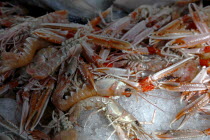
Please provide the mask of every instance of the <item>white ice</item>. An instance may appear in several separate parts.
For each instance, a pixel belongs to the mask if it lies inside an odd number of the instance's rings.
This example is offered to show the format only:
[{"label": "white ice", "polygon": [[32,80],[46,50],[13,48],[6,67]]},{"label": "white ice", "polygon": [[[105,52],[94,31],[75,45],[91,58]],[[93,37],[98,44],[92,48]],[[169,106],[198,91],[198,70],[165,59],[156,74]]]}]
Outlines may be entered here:
[{"label": "white ice", "polygon": [[[171,129],[169,126],[170,122],[174,119],[175,115],[186,105],[180,103],[180,93],[171,93],[166,91],[160,90],[155,90],[148,93],[146,93],[150,95],[143,95],[146,99],[153,103],[151,104],[145,100],[139,97],[137,101],[137,97],[133,95],[130,97],[122,97],[117,100],[125,109],[136,117],[139,121],[144,122],[144,121],[149,122],[151,121],[154,110],[156,110],[156,115],[154,124],[149,125],[144,125],[143,127],[147,133],[151,133],[160,130],[165,130],[176,129],[179,123],[180,122],[174,123],[177,125],[173,125]],[[84,111],[79,119],[79,125],[77,129],[79,132],[79,140],[107,140],[110,136],[114,130],[111,125],[108,127],[109,123],[108,121],[102,113],[97,113],[90,116],[87,121],[87,118],[92,111]],[[210,127],[209,120],[202,119],[199,115],[194,115],[196,116],[191,117],[187,122],[181,129],[191,129],[204,130]],[[210,136],[204,136],[206,137],[189,138],[188,140],[209,140]],[[118,140],[118,138],[115,134],[108,140]],[[162,111],[154,106],[155,105],[162,109]],[[86,125],[84,129],[85,122]],[[148,96],[153,95],[155,96]]]},{"label": "white ice", "polygon": [[16,125],[20,122],[21,111],[19,107],[18,109],[18,105],[17,103],[14,99],[6,98],[0,98],[0,114],[2,117]]}]

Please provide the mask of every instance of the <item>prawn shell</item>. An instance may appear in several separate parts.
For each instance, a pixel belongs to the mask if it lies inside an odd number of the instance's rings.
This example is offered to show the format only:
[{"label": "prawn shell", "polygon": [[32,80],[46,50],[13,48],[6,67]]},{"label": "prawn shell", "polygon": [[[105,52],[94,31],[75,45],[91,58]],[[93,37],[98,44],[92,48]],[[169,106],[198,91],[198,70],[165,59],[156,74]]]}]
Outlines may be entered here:
[{"label": "prawn shell", "polygon": [[70,130],[64,130],[62,131],[53,138],[52,140],[77,140],[78,139],[78,135],[76,130],[72,129],[68,129]]}]

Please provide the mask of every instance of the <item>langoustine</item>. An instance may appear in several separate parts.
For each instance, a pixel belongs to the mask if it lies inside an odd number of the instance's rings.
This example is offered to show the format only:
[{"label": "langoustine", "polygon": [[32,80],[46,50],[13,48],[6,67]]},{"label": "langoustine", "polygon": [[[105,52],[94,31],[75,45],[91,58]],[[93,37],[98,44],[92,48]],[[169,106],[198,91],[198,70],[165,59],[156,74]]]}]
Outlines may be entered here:
[{"label": "langoustine", "polygon": [[[1,33],[0,37],[3,37],[1,41],[2,45],[1,53],[3,60],[4,68],[8,65],[4,58],[8,58],[9,54],[16,55],[15,60],[9,68],[2,69],[2,85],[4,93],[8,88],[8,84],[15,92],[20,87],[25,87],[30,88],[24,91],[23,102],[24,105],[21,131],[26,130],[36,138],[42,133],[34,130],[40,120],[47,104],[43,104],[44,100],[48,101],[51,94],[53,91],[52,100],[55,107],[61,110],[66,111],[76,104],[86,100],[90,97],[99,96],[99,95],[104,97],[96,97],[105,99],[105,96],[120,96],[124,95],[128,97],[133,93],[138,92],[138,93],[150,91],[156,88],[168,89],[172,90],[171,87],[180,89],[186,87],[190,90],[194,90],[192,86],[201,86],[197,90],[207,90],[209,85],[196,82],[190,86],[181,82],[189,82],[198,72],[201,64],[208,66],[208,62],[204,64],[199,60],[204,59],[208,61],[209,47],[200,43],[208,43],[207,39],[202,37],[208,37],[208,33],[204,27],[209,26],[204,24],[202,19],[198,20],[194,17],[199,16],[198,9],[195,5],[190,4],[189,7],[191,15],[187,15],[174,23],[172,23],[175,28],[181,24],[180,30],[189,29],[184,35],[170,36],[174,32],[170,25],[166,25],[170,30],[166,33],[165,37],[156,37],[162,35],[165,28],[163,28],[151,35],[148,35],[160,28],[171,20],[171,8],[158,7],[159,12],[153,16],[151,12],[145,16],[141,15],[145,7],[140,7],[129,15],[116,21],[108,23],[99,23],[105,20],[107,13],[103,13],[95,21],[85,25],[76,24],[46,23],[43,19],[39,25],[39,21],[32,20],[33,26],[24,26],[24,30],[20,30],[16,35],[12,36],[8,35],[5,39]],[[20,58],[17,52],[21,48],[20,44],[12,48],[10,43],[20,43],[17,41],[29,41],[28,35],[35,36],[39,43],[43,42],[47,44],[39,47],[37,45],[25,62],[25,57]],[[22,78],[17,74],[18,68],[26,66],[27,78],[13,87],[7,80],[16,80]],[[29,103],[36,101],[39,97],[35,95],[28,95],[34,90],[35,92],[46,91],[46,97],[42,93],[43,100],[37,103],[38,109],[33,106],[29,107]],[[126,127],[121,124],[119,125],[115,123],[115,114],[108,117],[113,123],[117,131],[121,131],[120,129],[127,131]],[[35,82],[31,88],[26,82],[27,80],[32,81],[47,81],[43,83],[50,89],[44,89]],[[169,46],[175,44],[193,47],[181,50]],[[13,37],[19,35],[23,31],[31,30],[17,40]],[[203,39],[192,41],[190,45],[183,41],[195,38],[199,37]],[[150,61],[158,57],[160,61],[146,62],[148,57]],[[66,15],[66,11],[54,12],[62,15]],[[183,69],[189,73],[183,79]],[[132,135],[138,136],[138,132],[133,129]],[[205,95],[199,95],[192,98],[199,99]],[[55,22],[66,22],[65,18],[61,17],[61,21]],[[194,112],[200,107],[196,103]],[[187,106],[183,113],[190,110]],[[29,114],[28,121],[25,120],[28,112]],[[134,30],[141,26],[141,30]],[[192,24],[197,21],[196,27]],[[39,113],[34,117],[33,113]],[[118,122],[124,122],[124,118]],[[121,24],[118,28],[116,23]],[[201,35],[192,35],[195,34],[202,33]],[[16,27],[23,27],[24,24]],[[194,46],[201,46],[201,49]],[[56,89],[53,92],[54,84]],[[108,14],[112,12],[108,9]],[[146,60],[142,61],[143,56]],[[67,91],[68,96],[64,95]],[[158,66],[152,66],[158,63]],[[46,84],[49,79],[49,85]],[[33,132],[29,132],[28,130],[33,130]],[[135,56],[139,57],[134,60]],[[33,110],[31,115],[30,109]],[[167,42],[171,39],[175,40]],[[200,65],[197,61],[200,61]],[[129,136],[123,136],[124,138]]]},{"label": "langoustine", "polygon": [[[148,139],[153,139],[152,136],[146,133],[141,126],[141,122],[138,121],[133,115],[128,112],[121,106],[115,101],[109,98],[96,96],[95,97],[91,97],[81,101],[75,105],[74,105],[70,111],[71,113],[70,118],[74,121],[76,122],[82,110],[83,111],[84,110],[97,109],[105,112],[105,115],[111,122],[112,120],[111,124],[116,125],[120,125],[115,127],[120,127],[125,131],[126,135],[129,139],[142,138],[146,138],[144,139],[150,138]],[[121,137],[121,135],[118,136]]]}]

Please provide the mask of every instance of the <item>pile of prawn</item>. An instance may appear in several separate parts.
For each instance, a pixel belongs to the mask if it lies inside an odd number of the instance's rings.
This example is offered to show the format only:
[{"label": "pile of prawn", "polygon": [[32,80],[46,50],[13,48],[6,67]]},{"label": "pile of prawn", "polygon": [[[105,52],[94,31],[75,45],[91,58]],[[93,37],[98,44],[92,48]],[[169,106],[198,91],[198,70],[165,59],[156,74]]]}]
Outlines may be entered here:
[{"label": "pile of prawn", "polygon": [[[56,11],[36,18],[27,16],[21,16],[25,14],[19,7],[2,2],[0,5],[0,72],[0,97],[3,98],[10,94],[14,94],[19,105],[22,110],[20,125],[16,128],[4,118],[0,118],[0,124],[8,129],[23,139],[77,139],[78,135],[75,129],[80,114],[85,110],[96,110],[104,115],[113,127],[120,140],[159,139],[176,139],[210,135],[210,129],[202,130],[184,130],[180,129],[190,117],[198,113],[205,115],[209,115],[210,90],[210,32],[209,28],[210,24],[210,6],[204,7],[200,4],[180,2],[168,5],[142,5],[124,17],[113,18],[113,7],[108,8],[107,10],[100,13],[98,17],[92,19],[85,25],[68,22],[68,13],[66,10]],[[122,97],[136,96],[146,99],[142,94],[155,89],[159,89],[181,93],[181,102],[188,104],[175,117],[171,122],[171,126],[183,117],[183,120],[177,129],[174,129],[163,132],[155,132],[150,134],[143,129],[142,123],[120,105],[113,97],[115,96]]]}]

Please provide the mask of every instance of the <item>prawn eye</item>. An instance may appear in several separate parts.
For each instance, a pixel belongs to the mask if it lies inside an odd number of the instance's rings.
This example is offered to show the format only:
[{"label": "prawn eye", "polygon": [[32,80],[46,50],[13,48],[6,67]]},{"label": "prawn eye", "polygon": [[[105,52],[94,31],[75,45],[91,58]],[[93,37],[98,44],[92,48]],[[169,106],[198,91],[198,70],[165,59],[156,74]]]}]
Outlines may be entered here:
[{"label": "prawn eye", "polygon": [[140,126],[140,123],[137,121],[135,121],[136,125],[139,126]]},{"label": "prawn eye", "polygon": [[127,97],[130,97],[131,95],[130,91],[131,93],[131,89],[130,88],[126,88],[123,94],[124,95]]},{"label": "prawn eye", "polygon": [[126,88],[125,91],[126,92],[131,92],[131,89],[130,88]]}]

